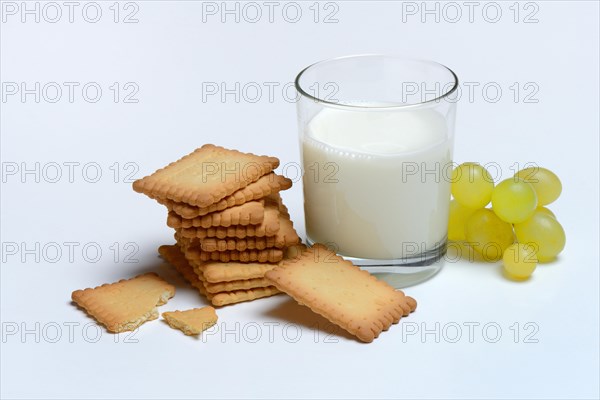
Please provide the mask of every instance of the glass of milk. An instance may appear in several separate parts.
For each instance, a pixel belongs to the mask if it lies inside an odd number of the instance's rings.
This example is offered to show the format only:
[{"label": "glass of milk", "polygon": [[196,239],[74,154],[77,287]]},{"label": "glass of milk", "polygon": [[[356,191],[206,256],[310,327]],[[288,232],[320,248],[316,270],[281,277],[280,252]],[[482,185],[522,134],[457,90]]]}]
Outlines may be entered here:
[{"label": "glass of milk", "polygon": [[437,273],[442,266],[446,250],[455,116],[458,78],[450,69],[438,63],[385,55],[358,55],[327,60],[311,65],[299,73],[295,83],[300,96],[297,104],[303,173],[304,206],[307,238],[308,243],[323,243],[336,250],[339,254],[397,287],[404,287],[425,280]]}]

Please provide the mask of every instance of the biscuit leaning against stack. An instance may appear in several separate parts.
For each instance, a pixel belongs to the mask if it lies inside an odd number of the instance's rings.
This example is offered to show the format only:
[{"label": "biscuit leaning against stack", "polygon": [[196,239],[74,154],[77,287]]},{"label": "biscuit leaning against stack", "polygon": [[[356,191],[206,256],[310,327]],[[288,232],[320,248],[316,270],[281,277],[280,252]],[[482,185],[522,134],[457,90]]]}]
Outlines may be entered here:
[{"label": "biscuit leaning against stack", "polygon": [[292,181],[272,171],[280,165],[276,157],[260,156],[207,144],[188,155],[148,176],[134,182],[133,188],[166,206],[168,210],[167,225],[175,229],[176,245],[159,247],[159,254],[172,265],[216,307],[269,296],[280,293],[263,275],[282,260],[297,256],[301,247],[299,238],[278,192],[291,188]]}]

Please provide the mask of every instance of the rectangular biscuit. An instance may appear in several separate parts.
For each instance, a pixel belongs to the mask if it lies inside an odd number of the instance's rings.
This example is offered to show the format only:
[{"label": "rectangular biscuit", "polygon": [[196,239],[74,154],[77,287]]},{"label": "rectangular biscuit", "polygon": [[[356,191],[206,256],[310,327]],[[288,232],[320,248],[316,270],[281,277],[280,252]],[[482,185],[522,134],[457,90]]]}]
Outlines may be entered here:
[{"label": "rectangular biscuit", "polygon": [[261,250],[274,247],[280,248],[284,247],[281,245],[277,245],[274,235],[269,237],[247,237],[243,239],[227,239],[207,238],[200,240],[200,246],[203,251],[211,252],[214,251],[230,251]]},{"label": "rectangular biscuit", "polygon": [[243,263],[231,262],[227,263],[215,262],[203,262],[197,267],[200,272],[207,283],[220,283],[230,281],[246,280],[250,279],[263,278],[266,271],[276,268],[277,264],[259,263]]},{"label": "rectangular biscuit", "polygon": [[257,278],[251,279],[240,280],[225,282],[213,283],[205,282],[204,284],[206,289],[208,293],[212,293],[214,295],[221,292],[228,292],[240,290],[244,290],[258,288],[262,288],[272,286],[271,282],[265,278]]},{"label": "rectangular biscuit", "polygon": [[201,227],[205,228],[222,226],[227,227],[234,225],[254,225],[261,224],[264,219],[264,201],[252,201],[220,211],[211,213],[191,219],[182,218],[181,216],[173,211],[168,212],[167,225],[173,228],[178,228]]},{"label": "rectangular biscuit", "polygon": [[243,239],[249,237],[264,237],[265,233],[264,229],[256,229],[256,226],[252,225],[245,226],[216,227],[206,228],[197,227],[187,228],[179,228],[175,230],[183,237],[191,239],[193,238],[197,238],[201,240],[208,237],[212,237],[220,239],[231,238]]},{"label": "rectangular biscuit", "polygon": [[182,249],[188,260],[203,261],[215,261],[228,262],[232,261],[247,262],[254,262],[275,263],[283,259],[283,251],[279,249],[249,250],[242,251],[208,252],[202,251],[200,247],[195,247],[184,247]]},{"label": "rectangular biscuit", "polygon": [[284,261],[277,267],[265,273],[265,277],[271,281],[280,290],[288,294],[297,301],[341,327],[365,342],[371,342],[382,332],[416,309],[416,301],[364,271],[320,244],[316,244],[311,248],[305,251],[300,257],[290,261]]},{"label": "rectangular biscuit", "polygon": [[72,293],[72,300],[100,323],[106,326],[109,331],[116,333],[134,330],[145,322],[158,318],[157,306],[165,304],[175,293],[175,287],[171,285],[154,273],[146,273],[132,278],[83,290],[77,290]]},{"label": "rectangular biscuit", "polygon": [[[275,287],[271,286],[263,288],[256,288],[244,290],[238,290],[230,292],[221,292],[215,295],[208,293],[204,287],[203,283],[195,272],[191,262],[188,261],[177,245],[166,246],[160,246],[159,250],[164,259],[175,267],[178,271],[182,273],[183,277],[201,292],[214,306],[220,306],[242,302],[270,296],[280,293]],[[273,267],[276,265],[270,264],[258,264]]]},{"label": "rectangular biscuit", "polygon": [[274,236],[280,227],[279,208],[273,204],[264,204],[263,220],[258,225],[240,225],[222,226],[204,227],[200,226],[203,217],[198,217],[191,220],[179,218],[176,213],[170,213],[168,219],[167,224],[180,232],[181,236],[190,238],[201,237],[204,233],[209,234],[214,231],[216,235],[227,235],[231,232],[237,235],[236,237],[241,238],[248,236],[254,236],[258,237],[269,236]]},{"label": "rectangular biscuit", "polygon": [[260,156],[249,153],[244,153],[210,144],[206,144],[200,148],[150,175],[138,180],[133,183],[134,190],[154,198],[163,198],[172,200],[176,202],[184,202],[194,206],[207,207],[232,194],[238,190],[257,180],[262,176],[269,173],[279,165],[279,161],[276,157]]},{"label": "rectangular biscuit", "polygon": [[161,315],[172,328],[181,330],[186,335],[198,335],[205,330],[215,325],[218,319],[215,309],[209,306],[182,311],[177,310],[170,312],[165,312]]},{"label": "rectangular biscuit", "polygon": [[[190,261],[193,270],[204,283],[219,283],[231,281],[254,279],[259,278],[263,278],[266,272],[276,267],[278,264],[270,263],[245,263],[231,262],[227,263],[207,261],[208,262],[196,261]],[[300,257],[302,253],[307,248],[302,244],[287,247],[284,251],[284,258],[280,263],[285,261],[294,259]],[[181,256],[184,258],[183,253],[180,252]]]},{"label": "rectangular biscuit", "polygon": [[[265,206],[265,220],[262,225],[257,225],[203,228],[202,227],[182,228],[176,229],[180,237],[191,238],[197,238],[201,240],[208,238],[217,238],[208,242],[206,246],[212,246],[212,248],[226,248],[230,249],[232,245],[229,241],[223,242],[223,240],[230,239],[235,239],[239,240],[251,237],[255,237],[274,236],[273,240],[269,241],[275,247],[279,248],[294,245],[299,243],[300,239],[295,230],[286,207],[281,202],[278,194],[274,196],[269,196],[267,200],[272,199]],[[267,229],[267,225],[277,215],[277,222],[278,230],[273,234],[272,228],[276,226],[274,222],[271,229]],[[279,198],[279,204],[276,203]],[[277,207],[277,213],[274,211]],[[236,249],[238,245],[236,242]]]},{"label": "rectangular biscuit", "polygon": [[272,296],[282,292],[273,286],[264,287],[245,290],[240,290],[229,292],[222,292],[213,295],[211,301],[214,306],[221,306],[233,304],[257,299]]},{"label": "rectangular biscuit", "polygon": [[[281,292],[273,287],[269,281],[264,278],[264,274],[255,278],[233,280],[218,282],[208,282],[204,274],[206,264],[218,264],[210,262],[209,263],[190,261],[189,263],[204,286],[207,294],[207,298],[211,301],[213,305],[219,306],[253,300],[259,298],[270,296]],[[234,263],[223,263],[225,265],[229,264],[230,268],[235,269]],[[259,265],[266,265],[272,268],[276,264],[256,264]],[[216,295],[217,299],[213,300]]]},{"label": "rectangular biscuit", "polygon": [[173,211],[169,211],[169,217],[167,225],[173,228],[188,227],[202,227],[207,228],[211,227],[224,226],[226,227],[234,225],[256,225],[261,223],[264,218],[264,200],[260,199],[235,206],[193,218],[184,218]]},{"label": "rectangular biscuit", "polygon": [[194,272],[202,283],[204,285],[206,282],[205,278],[203,274],[202,265],[205,262],[201,261],[194,261],[188,260],[189,265],[192,266]]},{"label": "rectangular biscuit", "polygon": [[207,207],[199,207],[184,203],[162,198],[155,198],[158,202],[166,206],[169,210],[174,212],[184,218],[189,219],[215,212],[251,201],[261,199],[272,194],[280,191],[289,189],[292,185],[292,181],[285,177],[272,172],[261,177],[255,182],[249,184],[243,188]]},{"label": "rectangular biscuit", "polygon": [[275,247],[287,247],[296,245],[300,243],[300,238],[297,233],[293,226],[287,207],[280,201],[279,208],[279,225],[280,227],[274,237],[275,243]]},{"label": "rectangular biscuit", "polygon": [[[240,290],[245,290],[270,286],[272,286],[272,283],[264,278],[264,275],[260,277],[249,279],[242,279],[219,282],[208,282],[204,276],[203,271],[198,265],[199,264],[189,263],[194,266],[194,270],[202,284],[204,285],[206,292],[213,295],[222,292],[228,292]],[[273,263],[268,265],[274,265]]]},{"label": "rectangular biscuit", "polygon": [[295,230],[292,222],[288,214],[279,213],[279,229],[274,236],[256,237],[248,236],[244,238],[225,238],[221,239],[214,237],[207,237],[200,239],[199,238],[201,249],[205,251],[230,251],[235,250],[240,251],[257,249],[258,250],[275,247],[276,248],[282,248],[300,243],[300,239]]}]

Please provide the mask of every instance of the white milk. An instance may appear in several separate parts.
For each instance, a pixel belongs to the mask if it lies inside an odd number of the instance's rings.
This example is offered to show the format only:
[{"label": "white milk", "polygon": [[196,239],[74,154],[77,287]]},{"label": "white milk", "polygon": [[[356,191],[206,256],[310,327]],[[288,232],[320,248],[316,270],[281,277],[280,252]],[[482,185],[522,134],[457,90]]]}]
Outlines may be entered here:
[{"label": "white milk", "polygon": [[353,257],[375,259],[394,259],[411,257],[436,248],[445,241],[447,232],[452,150],[452,138],[448,138],[446,119],[439,113],[430,109],[407,111],[353,111],[325,108],[310,121],[303,136],[304,190],[306,226],[308,238],[314,242],[333,243],[340,254]]}]

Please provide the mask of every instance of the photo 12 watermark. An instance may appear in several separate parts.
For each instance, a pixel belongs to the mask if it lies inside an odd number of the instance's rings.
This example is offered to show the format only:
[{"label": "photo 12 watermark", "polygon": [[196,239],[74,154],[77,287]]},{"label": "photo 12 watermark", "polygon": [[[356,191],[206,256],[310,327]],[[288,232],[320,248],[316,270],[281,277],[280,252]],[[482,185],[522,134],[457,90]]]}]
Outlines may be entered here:
[{"label": "photo 12 watermark", "polygon": [[284,101],[292,103],[296,101],[297,95],[295,91],[293,82],[289,82],[282,85],[278,82],[224,82],[202,82],[201,93],[203,103],[213,102],[228,103],[226,102],[243,103],[253,103],[264,102],[273,103],[278,99],[283,99]]},{"label": "photo 12 watermark", "polygon": [[475,103],[480,102],[489,103],[510,102],[514,103],[535,104],[540,102],[538,95],[540,91],[540,86],[536,81],[514,82],[480,81],[461,81],[457,86],[455,91],[447,96],[443,96],[452,89],[455,83],[451,82],[444,84],[437,82],[434,84],[430,84],[423,82],[403,82],[400,92],[401,103],[412,104],[434,101],[438,102],[443,101],[451,103],[457,103],[461,101],[469,103]]},{"label": "photo 12 watermark", "polygon": [[265,1],[261,2],[249,1],[203,1],[202,6],[202,23],[217,22],[221,23],[252,24],[264,23],[268,24],[279,23],[295,24],[304,21],[316,24],[335,24],[339,23],[340,6],[341,2],[302,1],[298,2],[290,1],[283,2],[277,1]]},{"label": "photo 12 watermark", "polygon": [[457,343],[484,343],[493,344],[501,342],[512,343],[535,344],[539,343],[539,339],[538,335],[540,328],[536,322],[514,322],[509,325],[493,321],[481,322],[471,321],[455,322],[457,321],[439,322],[426,322],[402,321],[400,325],[402,343],[448,343],[452,344]]},{"label": "photo 12 watermark", "polygon": [[27,321],[3,321],[1,324],[1,340],[2,344],[53,344],[60,343],[83,344],[94,344],[99,342],[104,338],[108,338],[112,343],[133,344],[139,343],[138,334],[139,328],[132,331],[117,334],[109,333],[101,326],[94,322],[83,323],[74,321]]},{"label": "photo 12 watermark", "polygon": [[[424,242],[406,241],[399,242],[396,249],[401,255],[396,257],[395,261],[399,264],[408,263],[425,263],[432,259],[441,262],[450,264],[465,261],[472,262],[498,262],[506,253],[507,243],[492,240],[484,242],[472,240],[448,241],[444,240],[432,244]],[[334,241],[326,241],[322,243],[329,251],[321,251],[317,249],[314,253],[314,262],[337,263],[341,261],[334,255],[340,252],[340,245]],[[525,263],[537,264],[537,259],[535,255],[539,248],[539,244],[535,242],[523,242],[522,245],[531,250],[523,258],[516,252],[512,252],[513,260]],[[437,249],[436,254],[432,254],[431,248]]]},{"label": "photo 12 watermark", "polygon": [[1,103],[40,103],[44,104],[67,103],[90,103],[109,102],[127,104],[136,104],[140,101],[138,96],[140,89],[139,84],[133,81],[123,82],[100,83],[93,81],[80,82],[76,81],[67,81],[59,82],[53,81],[47,82],[3,81],[1,85]]},{"label": "photo 12 watermark", "polygon": [[101,1],[97,2],[91,1],[87,2],[73,1],[2,1],[0,4],[1,20],[3,24],[14,23],[60,24],[61,23],[72,24],[80,22],[91,24],[96,24],[102,21],[109,21],[113,23],[135,24],[139,23],[140,7],[141,2]]},{"label": "photo 12 watermark", "polygon": [[138,243],[133,241],[123,242],[112,242],[108,243],[92,241],[83,242],[79,241],[1,241],[1,259],[3,264],[47,263],[54,264],[59,262],[72,264],[88,263],[93,264],[110,262],[116,264],[134,264],[139,263],[138,255],[140,247]]},{"label": "photo 12 watermark", "polygon": [[200,338],[202,342],[217,341],[224,343],[273,343],[277,342],[295,344],[300,342],[307,343],[322,343],[327,344],[339,342],[342,329],[336,325],[332,324],[316,323],[309,326],[289,322],[277,321],[265,321],[263,322],[251,322],[239,323],[223,322],[215,324],[203,332]]},{"label": "photo 12 watermark", "polygon": [[460,2],[452,1],[402,1],[401,6],[401,23],[415,22],[426,23],[443,23],[448,24],[467,23],[471,24],[481,22],[491,24],[495,24],[506,21],[518,24],[539,24],[540,3],[528,1],[496,1],[464,1]]},{"label": "photo 12 watermark", "polygon": [[138,178],[139,166],[136,162],[130,161],[121,162],[117,161],[110,163],[91,161],[47,161],[43,162],[35,161],[3,161],[1,165],[1,180],[3,184],[11,183],[28,184],[34,183],[61,184],[86,183],[90,184],[110,182],[120,184],[120,183],[131,184]]}]

